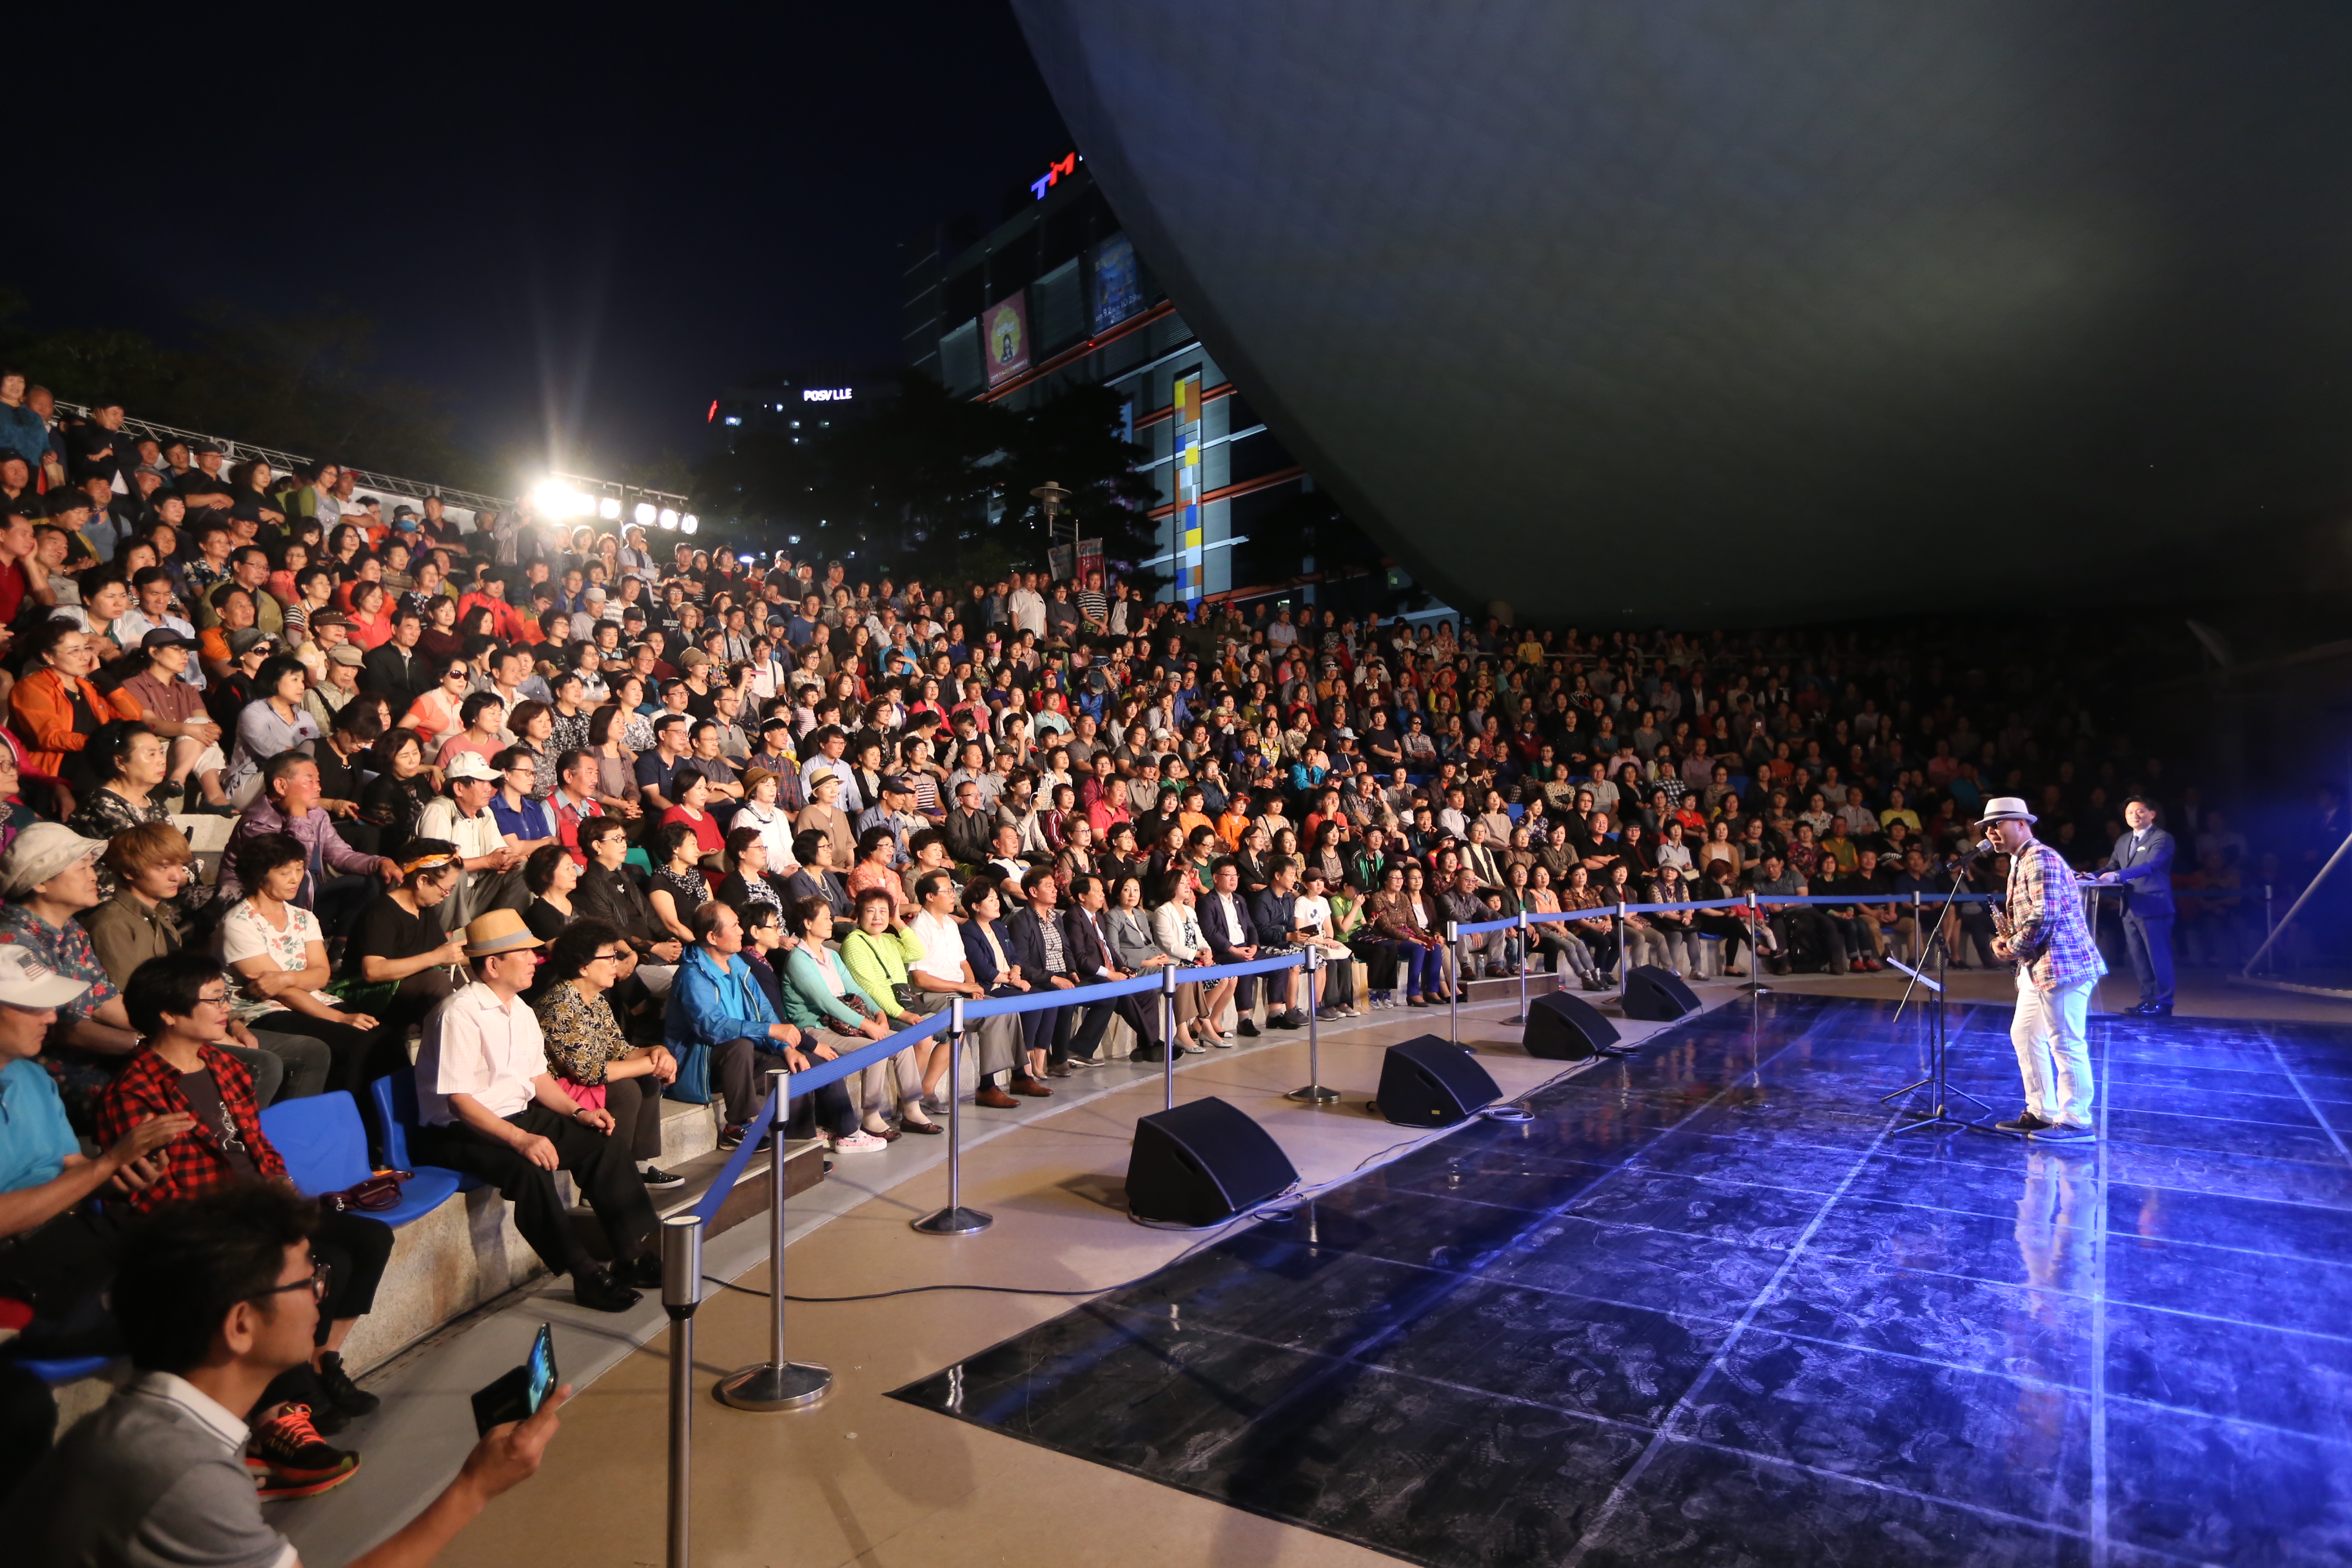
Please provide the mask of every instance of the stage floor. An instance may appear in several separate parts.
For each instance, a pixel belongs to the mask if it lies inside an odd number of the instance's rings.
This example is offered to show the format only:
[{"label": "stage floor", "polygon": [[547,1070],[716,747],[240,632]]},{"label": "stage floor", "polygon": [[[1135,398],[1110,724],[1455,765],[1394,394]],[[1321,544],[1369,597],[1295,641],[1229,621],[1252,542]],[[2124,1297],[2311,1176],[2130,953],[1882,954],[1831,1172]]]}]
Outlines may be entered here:
[{"label": "stage floor", "polygon": [[[2352,1029],[2181,1018],[2094,1021],[2103,1142],[2058,1149],[1968,1132],[1906,1132],[1876,1097],[1913,1075],[1919,1049],[1889,1005],[1784,994],[1724,1006],[1540,1095],[1530,1124],[1480,1121],[898,1392],[898,1399],[1251,1511],[1423,1563],[2332,1563],[2352,1558]],[[1956,1079],[2011,1115],[2018,1103],[2006,1006],[1955,1010]]]}]

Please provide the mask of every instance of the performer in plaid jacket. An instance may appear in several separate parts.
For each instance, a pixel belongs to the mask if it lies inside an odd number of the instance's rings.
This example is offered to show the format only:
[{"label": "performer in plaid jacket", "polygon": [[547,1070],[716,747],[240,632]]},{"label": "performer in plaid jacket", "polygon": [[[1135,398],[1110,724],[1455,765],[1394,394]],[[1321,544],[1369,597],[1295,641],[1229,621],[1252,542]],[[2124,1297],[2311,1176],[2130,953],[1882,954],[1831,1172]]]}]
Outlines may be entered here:
[{"label": "performer in plaid jacket", "polygon": [[2094,1082],[2086,1039],[2087,1015],[2091,991],[2106,970],[2090,931],[2072,869],[2055,848],[2036,839],[2030,826],[2036,820],[2018,796],[1989,799],[1980,821],[1992,841],[2011,858],[2006,915],[1993,951],[2017,965],[2018,996],[2011,1031],[2025,1089],[2027,1107],[2020,1117],[1998,1124],[2001,1129],[2050,1142],[2093,1138]]}]

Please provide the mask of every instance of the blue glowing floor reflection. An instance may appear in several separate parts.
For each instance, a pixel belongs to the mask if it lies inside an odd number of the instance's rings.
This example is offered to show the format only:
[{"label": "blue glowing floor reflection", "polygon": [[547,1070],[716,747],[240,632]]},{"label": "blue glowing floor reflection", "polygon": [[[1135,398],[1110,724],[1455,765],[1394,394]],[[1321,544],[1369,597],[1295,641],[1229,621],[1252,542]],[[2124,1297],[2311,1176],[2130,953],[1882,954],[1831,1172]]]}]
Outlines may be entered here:
[{"label": "blue glowing floor reflection", "polygon": [[[1903,1133],[1875,1096],[1911,1076],[1917,1050],[1877,1005],[1790,994],[1723,1008],[1539,1096],[1530,1124],[1475,1123],[1328,1194],[1288,1222],[1265,1224],[898,1393],[898,1398],[1423,1563],[1981,1564],[2347,1563],[2352,1544],[2352,1030],[2190,1020],[2094,1020],[2106,1141],[2061,1151],[1975,1134]],[[1956,1015],[1956,1079],[2009,1114],[2018,1100],[2004,1008]]]}]

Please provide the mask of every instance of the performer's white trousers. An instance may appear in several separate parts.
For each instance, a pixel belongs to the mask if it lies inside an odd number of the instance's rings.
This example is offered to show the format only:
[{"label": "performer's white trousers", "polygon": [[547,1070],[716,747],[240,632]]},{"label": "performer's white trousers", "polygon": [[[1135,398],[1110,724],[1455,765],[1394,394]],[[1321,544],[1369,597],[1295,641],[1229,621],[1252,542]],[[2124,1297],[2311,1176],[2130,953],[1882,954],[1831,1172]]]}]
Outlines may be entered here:
[{"label": "performer's white trousers", "polygon": [[2093,1123],[2094,1082],[2086,1039],[2087,1010],[2095,979],[2089,978],[2045,993],[2021,969],[2011,1036],[2021,1068],[2029,1112],[2045,1121],[2089,1128]]}]

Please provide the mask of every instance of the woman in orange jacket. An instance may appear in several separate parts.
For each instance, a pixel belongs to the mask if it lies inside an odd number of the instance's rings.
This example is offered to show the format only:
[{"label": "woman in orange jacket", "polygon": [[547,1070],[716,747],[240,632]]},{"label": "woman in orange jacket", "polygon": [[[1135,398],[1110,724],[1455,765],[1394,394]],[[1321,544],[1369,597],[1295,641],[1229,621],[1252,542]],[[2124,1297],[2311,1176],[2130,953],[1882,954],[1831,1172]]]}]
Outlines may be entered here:
[{"label": "woman in orange jacket", "polygon": [[47,621],[28,636],[31,657],[9,696],[15,730],[26,747],[26,767],[32,773],[58,777],[68,754],[80,752],[99,728],[115,719],[138,720],[142,713],[134,701],[107,698],[88,678],[99,660],[87,633],[70,621]]}]

